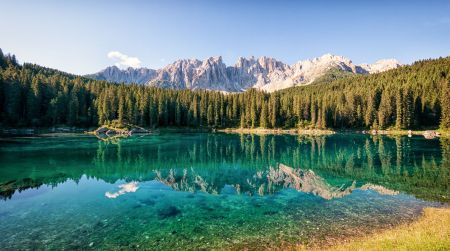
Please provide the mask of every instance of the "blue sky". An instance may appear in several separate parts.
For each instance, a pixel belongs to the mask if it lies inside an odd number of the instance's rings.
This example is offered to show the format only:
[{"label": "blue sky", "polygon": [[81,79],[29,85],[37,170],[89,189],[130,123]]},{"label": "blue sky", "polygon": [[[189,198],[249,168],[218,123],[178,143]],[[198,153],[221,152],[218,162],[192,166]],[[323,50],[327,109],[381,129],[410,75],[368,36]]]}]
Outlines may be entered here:
[{"label": "blue sky", "polygon": [[159,68],[180,58],[194,58],[203,59],[211,56],[222,55],[226,65],[234,64],[239,56],[270,56],[290,64],[327,53],[346,56],[356,63],[370,63],[382,58],[396,58],[403,63],[410,63],[416,60],[450,55],[450,1],[253,1],[182,0],[148,1],[103,0],[99,1],[45,1],[0,0],[0,47],[3,51],[16,54],[21,62],[31,62],[77,74],[92,73],[115,63],[122,57],[124,65],[139,65],[152,68]]}]

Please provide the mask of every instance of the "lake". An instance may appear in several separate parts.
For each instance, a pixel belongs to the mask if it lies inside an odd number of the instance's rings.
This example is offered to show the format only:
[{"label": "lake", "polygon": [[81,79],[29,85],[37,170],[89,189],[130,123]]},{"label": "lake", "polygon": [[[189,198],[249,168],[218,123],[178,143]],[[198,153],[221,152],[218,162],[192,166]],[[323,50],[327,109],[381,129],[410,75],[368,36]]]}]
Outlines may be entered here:
[{"label": "lake", "polygon": [[362,235],[417,219],[425,207],[443,207],[450,201],[450,140],[400,137],[375,136],[358,134],[340,134],[325,136],[255,135],[192,133],[174,133],[109,139],[100,139],[90,135],[74,134],[0,138],[0,250],[37,249],[122,249],[139,248],[160,250],[247,249],[283,248],[303,244],[326,243],[339,239]]}]

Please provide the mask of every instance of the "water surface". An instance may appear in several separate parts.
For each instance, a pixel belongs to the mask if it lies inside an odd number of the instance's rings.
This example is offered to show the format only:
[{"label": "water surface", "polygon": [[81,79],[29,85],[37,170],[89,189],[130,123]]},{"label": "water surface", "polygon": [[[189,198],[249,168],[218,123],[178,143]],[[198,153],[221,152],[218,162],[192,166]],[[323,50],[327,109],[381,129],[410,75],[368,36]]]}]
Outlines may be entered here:
[{"label": "water surface", "polygon": [[103,140],[87,135],[70,134],[0,139],[0,250],[37,249],[115,249],[143,248],[165,250],[214,249],[258,249],[286,247],[301,243],[306,244],[332,241],[338,238],[360,235],[413,220],[421,214],[423,208],[446,206],[450,198],[450,143],[445,140],[427,140],[421,137],[394,137],[359,135],[337,135],[316,137],[269,135],[264,136],[228,134],[166,134]]}]

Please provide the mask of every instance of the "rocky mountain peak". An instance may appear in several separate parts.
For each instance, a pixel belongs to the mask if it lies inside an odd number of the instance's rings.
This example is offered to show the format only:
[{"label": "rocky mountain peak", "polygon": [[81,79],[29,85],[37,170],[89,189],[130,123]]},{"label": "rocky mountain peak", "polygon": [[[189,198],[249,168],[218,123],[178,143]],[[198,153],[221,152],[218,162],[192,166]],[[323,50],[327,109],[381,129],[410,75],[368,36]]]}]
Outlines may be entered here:
[{"label": "rocky mountain peak", "polygon": [[299,61],[293,65],[289,65],[270,57],[263,56],[258,58],[252,57],[239,57],[234,66],[226,66],[221,56],[210,57],[204,60],[192,59],[180,59],[158,70],[154,70],[143,68],[138,69],[130,68],[122,70],[114,66],[108,68],[96,74],[89,75],[89,77],[117,82],[130,82],[145,83],[151,86],[166,88],[183,89],[203,89],[233,92],[243,91],[250,88],[256,88],[270,92],[294,86],[309,84],[332,69],[336,69],[354,74],[367,74],[380,72],[399,67],[400,63],[394,59],[388,59],[380,60],[373,64],[356,65],[349,59],[342,56],[330,54],[325,54],[321,56],[307,60]]},{"label": "rocky mountain peak", "polygon": [[156,75],[156,71],[152,69],[144,68],[134,68],[130,67],[125,69],[121,69],[116,66],[109,66],[103,70],[93,74],[87,75],[85,76],[87,77],[99,80],[105,80],[107,81],[121,83],[121,82],[130,83],[145,84]]},{"label": "rocky mountain peak", "polygon": [[377,73],[392,69],[399,67],[401,64],[398,60],[394,59],[382,59],[377,61],[373,64],[362,64],[361,67],[365,69],[368,73]]}]

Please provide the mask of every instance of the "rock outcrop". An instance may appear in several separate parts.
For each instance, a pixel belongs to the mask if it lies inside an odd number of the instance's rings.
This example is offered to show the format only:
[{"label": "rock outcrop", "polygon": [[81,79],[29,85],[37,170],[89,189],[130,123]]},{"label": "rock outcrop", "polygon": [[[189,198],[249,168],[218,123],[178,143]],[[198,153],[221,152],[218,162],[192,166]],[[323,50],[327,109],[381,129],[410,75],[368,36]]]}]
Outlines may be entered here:
[{"label": "rock outcrop", "polygon": [[363,64],[359,66],[366,71],[371,74],[373,73],[377,73],[396,68],[400,66],[402,66],[401,65],[399,61],[395,59],[381,59],[383,60],[379,60],[373,64]]},{"label": "rock outcrop", "polygon": [[438,132],[434,131],[425,131],[423,134],[424,138],[429,139],[433,139],[440,136]]},{"label": "rock outcrop", "polygon": [[136,69],[130,67],[126,69],[121,69],[116,66],[110,66],[103,70],[93,74],[86,75],[86,77],[98,80],[104,80],[112,82],[120,83],[124,82],[125,83],[129,83],[144,84],[155,77],[156,77],[156,70],[145,68],[140,68]]},{"label": "rock outcrop", "polygon": [[355,65],[350,59],[340,56],[326,54],[320,57],[308,60],[300,61],[292,65],[289,65],[270,57],[251,58],[239,58],[234,66],[226,66],[220,56],[208,58],[204,60],[190,59],[178,60],[159,70],[153,70],[144,68],[138,69],[129,68],[123,71],[114,66],[92,75],[88,75],[88,77],[116,82],[130,82],[145,84],[156,87],[179,89],[189,89],[194,90],[201,89],[231,92],[239,92],[254,88],[270,92],[290,87],[309,84],[329,71],[335,69],[353,74],[367,74],[376,73],[399,67],[400,63],[394,59],[380,60],[373,64]]}]

